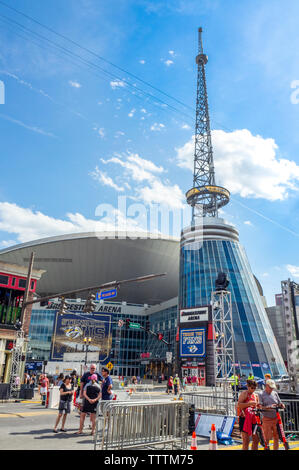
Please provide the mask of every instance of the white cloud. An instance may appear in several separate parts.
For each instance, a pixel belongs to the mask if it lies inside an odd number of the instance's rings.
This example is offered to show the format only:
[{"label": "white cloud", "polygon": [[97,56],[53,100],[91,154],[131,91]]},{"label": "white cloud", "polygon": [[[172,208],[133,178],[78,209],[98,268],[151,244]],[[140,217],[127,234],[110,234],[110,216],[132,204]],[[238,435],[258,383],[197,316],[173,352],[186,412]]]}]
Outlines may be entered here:
[{"label": "white cloud", "polygon": [[[233,194],[238,194],[243,197],[262,198],[272,201],[279,200],[285,200],[288,196],[288,190],[299,190],[299,166],[293,161],[278,157],[278,147],[273,138],[264,138],[258,135],[254,136],[249,130],[244,129],[231,132],[227,132],[220,130],[216,130],[212,132],[212,140],[214,152],[214,159],[216,175],[216,181],[221,185],[227,188]],[[194,135],[186,144],[181,147],[176,149],[178,166],[189,169],[193,172],[194,146]]]},{"label": "white cloud", "polygon": [[185,123],[181,126],[182,129],[189,130],[191,129],[191,126]]},{"label": "white cloud", "polygon": [[16,243],[16,241],[14,240],[3,240],[1,241],[0,242],[0,247],[3,248],[4,248],[15,245]]},{"label": "white cloud", "polygon": [[115,81],[110,81],[110,85],[112,89],[121,88],[125,87],[125,82],[121,80],[113,80]]},{"label": "white cloud", "polygon": [[166,66],[169,66],[173,64],[174,62],[172,60],[168,59],[169,60],[165,60],[164,63]]},{"label": "white cloud", "polygon": [[249,220],[245,221],[244,220],[244,224],[249,226],[253,226],[254,225],[250,222],[252,221],[247,221]]},{"label": "white cloud", "polygon": [[122,181],[134,181],[134,192],[133,197],[142,201],[147,204],[158,204],[167,206],[173,209],[181,209],[184,207],[185,197],[179,186],[170,184],[169,181],[162,181],[161,177],[165,171],[163,167],[157,166],[154,162],[145,159],[136,154],[130,153],[124,156],[122,155],[117,155],[107,160],[101,159],[102,163],[107,164],[112,163],[118,165],[124,169],[124,173],[122,176]]},{"label": "white cloud", "polygon": [[[112,208],[110,213],[100,220],[86,219],[81,213],[66,213],[66,219],[57,219],[46,215],[38,211],[34,211],[30,209],[21,207],[11,203],[5,202],[0,203],[0,230],[16,235],[18,244],[42,238],[73,233],[88,232],[98,232],[119,230],[136,231],[143,230],[138,224],[139,223],[130,218],[126,218],[125,215],[118,210]],[[2,241],[2,246],[9,242]],[[17,243],[11,240],[13,244]]]},{"label": "white cloud", "polygon": [[142,59],[138,62],[141,64],[145,64],[145,60]]},{"label": "white cloud", "polygon": [[159,179],[154,179],[150,181],[150,186],[144,186],[139,189],[139,196],[145,203],[150,204],[157,204],[164,205],[168,206],[173,209],[182,209],[185,204],[185,196],[177,184],[173,185],[164,183]]},{"label": "white cloud", "polygon": [[161,123],[154,123],[150,128],[151,131],[160,131],[165,128],[165,125]]},{"label": "white cloud", "polygon": [[299,278],[299,266],[289,265],[289,263],[286,267],[287,269],[293,277],[298,278]]},{"label": "white cloud", "polygon": [[105,132],[104,128],[100,128],[98,131],[98,133],[102,139],[103,138],[105,137]]},{"label": "white cloud", "polygon": [[110,176],[109,176],[104,172],[99,169],[97,165],[95,169],[95,170],[89,174],[91,175],[93,179],[106,186],[108,186],[116,190],[116,191],[120,192],[124,191],[124,188],[115,183],[114,182]]},{"label": "white cloud", "polygon": [[128,117],[133,117],[136,111],[136,109],[132,109],[128,115]]},{"label": "white cloud", "polygon": [[129,154],[125,161],[121,156],[117,156],[113,157],[108,160],[101,159],[102,163],[106,164],[111,163],[117,164],[122,167],[123,167],[126,172],[125,175],[126,177],[135,181],[140,182],[148,180],[149,181],[153,179],[153,174],[157,173],[160,174],[164,171],[163,167],[159,167],[155,165],[152,161],[141,158],[138,154]]},{"label": "white cloud", "polygon": [[168,51],[171,56],[175,56],[173,55],[175,54],[173,50],[170,50]]},{"label": "white cloud", "polygon": [[71,86],[78,89],[79,88],[81,88],[81,84],[80,83],[76,81],[72,81],[70,80],[69,82],[70,86]]}]

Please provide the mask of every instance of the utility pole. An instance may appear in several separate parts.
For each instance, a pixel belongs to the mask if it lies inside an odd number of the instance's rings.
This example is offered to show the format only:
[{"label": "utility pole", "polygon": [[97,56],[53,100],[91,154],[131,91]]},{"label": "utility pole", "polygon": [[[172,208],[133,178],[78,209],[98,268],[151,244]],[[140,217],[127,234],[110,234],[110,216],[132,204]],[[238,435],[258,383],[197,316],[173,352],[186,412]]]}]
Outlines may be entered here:
[{"label": "utility pole", "polygon": [[23,326],[23,323],[25,312],[27,305],[29,293],[30,286],[32,273],[34,260],[35,254],[35,252],[32,252],[31,255],[28,270],[26,286],[23,302],[21,313],[21,317],[20,320]]}]

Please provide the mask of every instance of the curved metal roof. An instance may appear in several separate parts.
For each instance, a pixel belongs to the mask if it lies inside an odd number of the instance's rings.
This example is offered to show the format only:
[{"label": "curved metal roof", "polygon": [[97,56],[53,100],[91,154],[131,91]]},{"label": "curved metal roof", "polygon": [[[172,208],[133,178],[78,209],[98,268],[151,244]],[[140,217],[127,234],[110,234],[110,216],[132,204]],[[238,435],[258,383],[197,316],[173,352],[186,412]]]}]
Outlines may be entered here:
[{"label": "curved metal roof", "polygon": [[160,237],[156,234],[119,232],[93,232],[91,233],[80,233],[46,238],[13,246],[0,251],[0,260],[20,265],[27,266],[31,253],[35,252],[34,268],[47,270],[37,284],[37,293],[41,295],[50,295],[79,288],[98,285],[111,281],[128,279],[150,274],[167,273],[165,277],[159,278],[146,282],[122,286],[116,300],[142,304],[146,303],[153,305],[177,296],[179,281],[179,239],[168,237]]}]

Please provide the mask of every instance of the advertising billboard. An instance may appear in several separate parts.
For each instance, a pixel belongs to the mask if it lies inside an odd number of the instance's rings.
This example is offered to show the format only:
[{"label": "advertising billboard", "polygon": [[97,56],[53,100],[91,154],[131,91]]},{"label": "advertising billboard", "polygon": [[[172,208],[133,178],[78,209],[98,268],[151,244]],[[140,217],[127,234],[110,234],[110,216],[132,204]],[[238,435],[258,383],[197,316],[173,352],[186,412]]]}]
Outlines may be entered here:
[{"label": "advertising billboard", "polygon": [[205,328],[190,328],[186,329],[180,329],[180,357],[195,357],[193,358],[205,357],[206,353],[205,344]]},{"label": "advertising billboard", "polygon": [[92,339],[88,343],[88,351],[91,353],[96,353],[99,362],[107,362],[110,353],[112,340],[112,318],[110,314],[88,314],[84,315],[80,313],[67,313],[60,316],[57,311],[54,326],[54,333],[51,346],[51,354],[50,359],[53,361],[63,361],[65,357],[73,353],[75,357],[87,349],[84,343],[84,338],[88,338]]},{"label": "advertising billboard", "polygon": [[210,306],[202,306],[202,307],[183,309],[180,310],[180,323],[189,323],[208,322],[209,320],[209,316]]}]

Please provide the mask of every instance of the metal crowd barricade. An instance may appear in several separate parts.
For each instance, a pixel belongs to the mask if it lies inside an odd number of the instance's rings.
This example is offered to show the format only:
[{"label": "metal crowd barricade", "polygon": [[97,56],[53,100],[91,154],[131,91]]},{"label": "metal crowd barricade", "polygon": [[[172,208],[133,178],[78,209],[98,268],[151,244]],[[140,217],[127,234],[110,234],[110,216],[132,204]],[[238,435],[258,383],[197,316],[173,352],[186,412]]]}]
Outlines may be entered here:
[{"label": "metal crowd barricade", "polygon": [[110,401],[100,403],[98,407],[94,445],[94,449],[107,450],[113,450],[143,448],[150,448],[158,446],[171,446],[172,448],[187,449],[189,409],[189,405],[183,401],[162,401],[145,400],[147,401],[129,402],[124,402]]},{"label": "metal crowd barricade", "polygon": [[199,410],[203,413],[210,414],[216,414],[228,416],[236,416],[236,404],[233,399],[233,398],[216,394],[217,395],[210,395],[190,393],[187,392],[183,394],[184,401],[195,406],[195,409]]},{"label": "metal crowd barricade", "polygon": [[299,400],[297,399],[282,399],[284,406],[285,404],[285,408],[281,413],[281,417],[285,433],[290,433],[299,434]]}]

